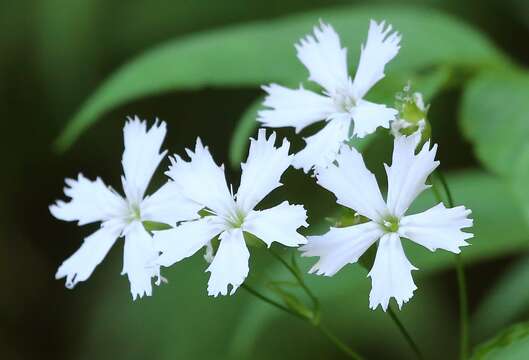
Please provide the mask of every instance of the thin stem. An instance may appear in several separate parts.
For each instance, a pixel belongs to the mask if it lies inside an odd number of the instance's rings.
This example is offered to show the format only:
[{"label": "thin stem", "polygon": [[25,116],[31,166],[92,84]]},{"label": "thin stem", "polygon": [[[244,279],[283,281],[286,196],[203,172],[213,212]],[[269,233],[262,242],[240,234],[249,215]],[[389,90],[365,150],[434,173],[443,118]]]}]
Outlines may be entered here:
[{"label": "thin stem", "polygon": [[469,343],[469,329],[468,322],[469,324],[468,305],[468,298],[464,268],[463,260],[461,254],[455,254],[455,258],[457,277],[459,292],[459,300],[460,322],[460,334],[461,338],[460,347],[460,359],[463,360],[467,359],[468,355]]},{"label": "thin stem", "polygon": [[[466,360],[468,356],[469,342],[469,328],[468,295],[463,260],[461,254],[455,254],[454,256],[458,287],[458,291],[459,311],[460,315],[459,319],[460,335],[460,360]],[[453,197],[446,180],[441,171],[437,170],[435,173],[440,181],[446,196],[448,207],[453,207],[454,205]],[[434,191],[434,193],[438,199],[442,203],[442,199],[438,191]]]},{"label": "thin stem", "polygon": [[388,313],[405,338],[408,343],[416,355],[418,359],[419,359],[423,360],[424,358],[419,348],[413,339],[396,314],[390,306],[388,309]]},{"label": "thin stem", "polygon": [[451,191],[450,190],[447,182],[446,179],[443,174],[440,170],[436,170],[438,171],[436,172],[439,178],[447,197],[447,202],[449,207],[454,207],[454,203]]},{"label": "thin stem", "polygon": [[311,320],[305,316],[290,309],[277,302],[262,294],[248,285],[243,283],[241,287],[259,299],[285,312],[301,319],[309,321],[312,324],[324,334],[334,345],[351,359],[359,360],[363,360],[361,356],[356,353],[340,340],[329,330],[320,323],[316,323]]},{"label": "thin stem", "polygon": [[310,298],[313,303],[314,307],[314,312],[317,314],[319,311],[319,302],[317,298],[310,289],[305,283],[298,269],[296,269],[272,249],[270,251],[274,257],[280,261],[292,274],[295,278],[299,284]]},{"label": "thin stem", "polygon": [[363,358],[351,349],[338,338],[329,330],[322,324],[321,323],[315,326],[320,330],[320,332],[323,334],[338,348],[351,359],[360,360],[364,359]]},{"label": "thin stem", "polygon": [[363,358],[342,341],[320,322],[320,307],[319,300],[306,284],[299,269],[290,264],[280,255],[272,249],[269,249],[272,254],[280,263],[286,267],[288,271],[292,274],[299,284],[310,298],[312,300],[314,308],[313,310],[314,318],[303,317],[316,327],[323,334],[340,350],[351,359],[359,360],[363,360]]},{"label": "thin stem", "polygon": [[240,286],[244,289],[261,300],[281,310],[294,316],[302,319],[306,319],[305,317],[270,298],[262,294],[248,285],[244,283]]}]

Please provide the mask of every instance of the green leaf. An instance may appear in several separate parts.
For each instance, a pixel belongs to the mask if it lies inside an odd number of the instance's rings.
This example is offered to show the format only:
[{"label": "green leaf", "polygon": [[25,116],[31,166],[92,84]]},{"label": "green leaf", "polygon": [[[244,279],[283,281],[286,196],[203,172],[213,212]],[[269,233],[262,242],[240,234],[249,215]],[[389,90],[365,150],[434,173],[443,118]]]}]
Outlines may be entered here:
[{"label": "green leaf", "polygon": [[[364,7],[350,6],[328,10],[322,10],[272,21],[252,23],[180,38],[146,52],[117,71],[90,97],[73,118],[58,140],[56,145],[63,150],[72,144],[83,131],[109,110],[126,103],[143,97],[178,89],[192,90],[208,86],[256,86],[274,81],[287,85],[296,85],[307,77],[306,71],[295,57],[294,44],[322,19],[333,24],[342,37],[344,45],[348,47],[351,67],[355,68],[361,43],[365,41],[369,18],[385,19],[403,34],[402,48],[399,56],[389,65],[387,73],[425,70],[437,65],[445,65],[475,69],[484,66],[503,64],[505,60],[490,43],[487,39],[466,25],[432,9],[418,9],[402,7]],[[435,46],[432,46],[432,34],[436,34]]]},{"label": "green leaf", "polygon": [[480,161],[489,169],[505,177],[512,185],[514,191],[523,207],[526,218],[529,223],[529,194],[526,187],[529,182],[529,142],[527,136],[529,132],[529,73],[518,71],[487,73],[478,77],[468,85],[465,91],[461,113],[462,127],[466,137],[473,143],[475,152]]},{"label": "green leaf", "polygon": [[473,143],[476,154],[481,162],[487,167],[499,174],[512,174],[517,169],[513,166],[527,145],[527,135],[529,131],[529,103],[528,99],[529,87],[529,74],[522,72],[498,72],[496,73],[486,73],[475,78],[465,89],[461,111],[462,128],[466,137]]},{"label": "green leaf", "polygon": [[261,107],[263,97],[259,97],[249,106],[242,116],[237,125],[231,139],[229,147],[229,157],[230,165],[235,169],[240,168],[240,165],[248,151],[249,145],[249,139],[259,126],[259,124],[256,120],[258,111]]},{"label": "green leaf", "polygon": [[170,229],[173,227],[169,225],[164,223],[163,223],[151,221],[143,221],[143,224],[146,230],[150,232],[154,231],[158,231]]},{"label": "green leaf", "polygon": [[470,360],[516,360],[529,358],[529,323],[520,323],[502,332],[495,338],[479,346]]},{"label": "green leaf", "polygon": [[526,255],[520,259],[507,270],[495,283],[488,291],[475,313],[471,322],[473,326],[472,334],[476,337],[487,336],[510,323],[529,309],[529,278],[529,256]]}]

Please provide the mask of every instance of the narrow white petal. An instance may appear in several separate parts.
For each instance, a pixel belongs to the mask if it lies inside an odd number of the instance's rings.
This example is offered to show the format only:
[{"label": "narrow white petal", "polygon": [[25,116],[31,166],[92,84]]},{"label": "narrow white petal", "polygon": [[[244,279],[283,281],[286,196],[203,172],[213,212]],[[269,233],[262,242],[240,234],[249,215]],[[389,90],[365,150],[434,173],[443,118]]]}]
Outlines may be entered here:
[{"label": "narrow white petal", "polygon": [[391,167],[386,165],[386,171],[388,179],[388,191],[387,202],[389,210],[394,216],[401,217],[407,210],[411,204],[420,193],[430,187],[425,184],[428,177],[440,163],[435,158],[437,147],[436,143],[430,150],[430,141],[426,142],[418,154],[414,153],[421,136],[419,131],[410,136],[402,136],[394,140],[394,146]]},{"label": "narrow white petal", "polygon": [[243,230],[248,232],[258,237],[269,246],[275,241],[287,246],[294,247],[307,242],[304,236],[298,233],[297,229],[301,227],[308,227],[306,211],[302,205],[291,205],[286,201],[279,205],[262,211],[251,211],[246,218],[243,225]]},{"label": "narrow white petal", "polygon": [[375,260],[372,268],[368,275],[372,280],[372,287],[369,298],[370,304],[370,308],[374,310],[380,305],[385,312],[388,308],[390,299],[393,297],[396,301],[400,309],[413,295],[413,293],[417,288],[413,280],[411,273],[412,270],[417,270],[408,260],[405,255],[399,236],[395,233],[390,233],[385,235],[380,239]]},{"label": "narrow white petal", "polygon": [[374,221],[380,222],[381,219],[387,215],[387,208],[379,189],[375,176],[366,168],[361,154],[355,149],[343,144],[336,159],[336,164],[331,165],[325,169],[321,169],[317,175],[318,184],[330,191],[336,196],[338,203],[354,210],[358,213]]},{"label": "narrow white petal", "polygon": [[281,127],[294,127],[297,132],[309,125],[321,120],[325,119],[332,113],[336,111],[336,106],[333,100],[329,97],[321,95],[305,89],[301,85],[299,89],[291,89],[275,84],[262,87],[268,94],[263,104],[267,109],[259,111],[257,120],[263,124],[263,126],[276,128]]},{"label": "narrow white petal", "polygon": [[309,71],[310,74],[309,79],[319,84],[323,87],[331,94],[337,91],[347,89],[350,85],[351,81],[348,74],[347,63],[347,50],[341,47],[340,39],[338,35],[331,25],[321,22],[319,27],[314,27],[314,36],[308,35],[296,44],[297,56]]},{"label": "narrow white petal", "polygon": [[176,155],[171,160],[171,165],[166,173],[178,186],[183,195],[199,204],[212,210],[218,214],[230,215],[234,207],[234,201],[227,185],[223,166],[217,166],[212,157],[207,147],[204,147],[198,137],[194,152],[188,149],[186,151],[190,159],[188,162]]},{"label": "narrow white petal", "polygon": [[399,45],[401,37],[397,32],[391,32],[392,28],[391,25],[386,26],[385,22],[377,23],[371,19],[366,43],[362,45],[359,63],[353,83],[353,94],[356,99],[362,99],[372,86],[373,86],[385,76],[384,71],[385,65],[395,57],[400,49]]},{"label": "narrow white petal", "polygon": [[167,267],[183,259],[191,256],[207,244],[211,240],[223,230],[213,222],[212,216],[207,216],[203,218],[195,221],[185,222],[174,228],[167,230],[154,232],[153,239],[155,248],[162,253],[155,262],[161,265]]},{"label": "narrow white petal", "polygon": [[352,111],[352,115],[354,122],[353,134],[358,137],[362,138],[369,134],[373,133],[378,127],[389,128],[389,123],[396,118],[398,111],[392,108],[387,107],[384,105],[377,104],[364,100],[360,100]]},{"label": "narrow white petal", "polygon": [[165,155],[166,151],[160,153],[161,146],[166,134],[166,123],[157,121],[148,131],[146,122],[136,117],[128,120],[125,125],[123,130],[124,136],[124,151],[122,159],[122,163],[124,174],[122,179],[124,190],[129,202],[139,204],[143,197],[154,172]]},{"label": "narrow white petal", "polygon": [[222,232],[220,236],[220,244],[213,261],[207,269],[211,274],[208,284],[208,293],[210,296],[227,295],[228,291],[228,287],[231,283],[231,288],[230,295],[233,295],[237,289],[244,281],[249,271],[249,266],[248,264],[250,255],[245,243],[242,230],[240,229],[233,229]]},{"label": "narrow white petal", "polygon": [[276,188],[282,185],[280,179],[285,170],[291,165],[293,155],[288,155],[290,143],[284,138],[281,146],[276,149],[275,144],[276,135],[274,131],[267,140],[265,129],[259,129],[257,140],[250,138],[250,145],[249,154],[246,163],[241,164],[242,172],[240,186],[236,195],[238,208],[245,213],[251,210],[269,193]]},{"label": "narrow white petal", "polygon": [[152,285],[151,280],[154,276],[158,278],[157,285],[161,279],[159,265],[155,264],[155,260],[158,256],[158,252],[154,246],[153,239],[140,222],[136,221],[130,224],[124,231],[125,236],[124,255],[123,269],[122,274],[127,274],[129,280],[131,293],[134,301],[137,297],[152,296]]},{"label": "narrow white petal", "polygon": [[399,234],[433,251],[439,248],[455,253],[460,253],[460,247],[469,245],[465,240],[473,237],[473,234],[461,231],[461,229],[471,227],[474,221],[468,217],[472,212],[463,206],[459,206],[454,208],[447,208],[441,203],[434,207],[421,213],[404,217],[400,222]]},{"label": "narrow white petal", "polygon": [[141,204],[140,211],[142,220],[158,222],[168,224],[174,226],[178,222],[186,220],[190,220],[199,218],[198,212],[202,209],[203,206],[185,197],[180,189],[174,182],[170,180],[152,195],[145,198]]},{"label": "narrow white petal", "polygon": [[344,141],[348,139],[350,123],[349,119],[342,118],[329,121],[318,133],[304,139],[306,143],[306,147],[295,155],[292,165],[298,169],[302,169],[307,173],[313,168],[325,168],[334,161],[339,150]]},{"label": "narrow white petal", "polygon": [[66,287],[71,289],[79,282],[87,280],[90,277],[96,266],[100,264],[120,234],[122,228],[115,226],[104,226],[91,235],[84,239],[83,243],[77,251],[61,264],[55,276],[57,280],[66,276]]},{"label": "narrow white petal", "polygon": [[92,181],[79,174],[77,180],[73,179],[65,179],[66,185],[64,189],[65,195],[71,199],[69,202],[59,201],[49,207],[49,209],[53,216],[59,219],[67,221],[78,221],[79,226],[89,223],[99,221],[105,221],[113,218],[125,216],[128,211],[128,206],[124,199],[112,189],[106,186],[100,178]]},{"label": "narrow white petal", "polygon": [[318,262],[310,269],[309,273],[315,273],[319,275],[332,276],[347,264],[357,262],[360,257],[371,245],[383,235],[380,225],[373,222],[366,223],[342,228],[331,228],[326,234],[319,236],[308,236],[308,243],[300,248],[302,255],[308,257],[315,256],[319,257]]}]

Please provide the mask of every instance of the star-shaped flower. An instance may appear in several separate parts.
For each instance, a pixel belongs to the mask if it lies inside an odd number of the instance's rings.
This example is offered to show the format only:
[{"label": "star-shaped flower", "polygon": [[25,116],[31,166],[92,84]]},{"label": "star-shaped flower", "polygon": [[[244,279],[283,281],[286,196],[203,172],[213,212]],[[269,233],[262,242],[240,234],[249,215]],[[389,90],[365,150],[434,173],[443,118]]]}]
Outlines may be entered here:
[{"label": "star-shaped flower", "polygon": [[208,294],[215,296],[219,294],[226,295],[231,284],[231,295],[243,283],[249,271],[249,252],[244,239],[244,233],[250,233],[270,246],[273,241],[292,247],[307,243],[306,239],[296,231],[301,226],[306,227],[306,211],[302,205],[291,205],[286,201],[274,207],[264,210],[255,210],[256,205],[270,192],[281,185],[279,181],[283,173],[291,165],[292,155],[288,155],[289,143],[286,139],[278,149],[274,145],[276,136],[274,132],[267,140],[265,130],[260,128],[257,140],[252,139],[247,162],[242,165],[242,176],[237,194],[233,195],[226,183],[223,166],[217,166],[208,150],[198,138],[194,152],[186,150],[191,161],[187,162],[178,156],[171,160],[172,164],[167,174],[178,186],[182,194],[199,204],[210,214],[195,221],[185,222],[172,229],[154,232],[155,247],[163,253],[156,262],[163,266],[169,266],[195,253],[218,235],[221,242],[208,269],[211,274],[208,285]]},{"label": "star-shaped flower", "polygon": [[172,182],[167,183],[151,196],[144,196],[152,175],[167,152],[160,153],[160,148],[166,133],[166,125],[163,121],[147,130],[146,123],[136,118],[128,120],[124,127],[124,143],[125,147],[122,159],[123,172],[122,181],[125,197],[105,185],[99,177],[94,182],[79,174],[77,179],[66,179],[65,195],[70,198],[70,202],[58,201],[50,207],[50,211],[56,218],[67,221],[78,221],[78,226],[101,221],[101,227],[94,233],[86,238],[80,248],[60,266],[56,274],[57,279],[66,277],[66,287],[73,288],[78,282],[87,280],[119,237],[125,237],[123,270],[121,274],[127,274],[133,299],[152,294],[151,278],[157,277],[159,283],[161,279],[159,266],[153,264],[153,260],[157,258],[158,254],[154,247],[151,235],[145,230],[142,221],[151,221],[175,224],[179,221],[196,218],[200,206],[182,196]]},{"label": "star-shaped flower", "polygon": [[372,289],[370,295],[370,308],[375,309],[379,305],[386,310],[392,296],[400,307],[411,298],[416,287],[412,278],[411,270],[417,270],[406,258],[400,238],[406,238],[433,251],[439,248],[456,253],[460,252],[459,247],[469,245],[465,240],[471,238],[472,234],[460,230],[472,226],[471,211],[462,206],[447,208],[441,203],[421,213],[413,215],[405,215],[411,204],[421,192],[429,187],[425,183],[427,178],[440,163],[435,160],[436,144],[431,150],[429,140],[416,155],[415,150],[420,138],[420,132],[409,136],[402,136],[394,140],[394,147],[391,167],[386,166],[388,181],[388,190],[387,201],[383,199],[374,175],[366,169],[362,156],[353,148],[343,145],[335,163],[317,174],[318,184],[334,193],[340,204],[352,209],[370,220],[362,224],[340,228],[332,228],[325,235],[308,237],[308,244],[300,248],[304,256],[317,256],[321,259],[309,270],[320,275],[332,276],[347,264],[356,262],[369,247],[378,241],[378,248],[373,266],[368,276],[372,278]]},{"label": "star-shaped flower", "polygon": [[268,94],[263,104],[270,109],[259,111],[258,120],[268,127],[279,127],[292,126],[298,132],[309,125],[321,120],[327,121],[325,127],[316,134],[305,139],[306,147],[296,155],[293,166],[308,172],[314,166],[325,167],[335,159],[342,143],[352,135],[362,137],[373,132],[380,126],[388,128],[390,121],[395,118],[397,111],[384,105],[369,102],[363,98],[373,86],[384,77],[384,66],[396,56],[399,50],[400,36],[395,32],[391,32],[392,27],[371,20],[366,44],[362,46],[360,58],[354,80],[348,75],[346,49],[341,47],[339,36],[331,26],[322,22],[319,27],[314,27],[314,36],[309,35],[296,45],[297,56],[310,72],[309,79],[321,85],[324,90],[323,95],[304,89],[301,85],[299,89],[291,89],[275,84],[263,87]]}]

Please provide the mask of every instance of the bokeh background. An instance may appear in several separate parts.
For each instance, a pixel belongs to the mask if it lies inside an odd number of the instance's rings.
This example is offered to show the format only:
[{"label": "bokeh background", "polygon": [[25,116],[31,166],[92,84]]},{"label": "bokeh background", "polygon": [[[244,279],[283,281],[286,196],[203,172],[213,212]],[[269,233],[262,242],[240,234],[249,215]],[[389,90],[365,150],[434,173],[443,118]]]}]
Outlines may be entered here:
[{"label": "bokeh background", "polygon": [[[69,359],[73,358],[128,359],[271,359],[337,359],[343,356],[309,325],[258,302],[241,289],[232,297],[207,298],[205,264],[200,254],[164,272],[170,283],[155,289],[153,297],[132,302],[126,277],[121,276],[122,242],[118,243],[88,281],[71,290],[65,289],[63,280],[53,279],[58,265],[80,246],[82,239],[95,228],[60,222],[50,216],[47,206],[62,195],[63,179],[81,172],[92,178],[99,176],[118,189],[124,117],[135,114],[151,120],[158,116],[170,125],[165,147],[180,154],[199,135],[211,148],[217,161],[226,163],[230,179],[237,185],[239,168],[229,164],[242,155],[233,150],[233,133],[237,128],[243,139],[255,133],[252,126],[239,126],[239,119],[262,93],[257,85],[235,81],[227,85],[207,83],[165,89],[125,101],[104,111],[69,147],[57,146],[57,139],[92,94],[121,66],[164,42],[182,40],[193,34],[259,21],[265,28],[280,19],[309,12],[315,23],[321,13],[365,13],[362,23],[353,26],[362,33],[341,35],[364,40],[369,17],[392,16],[392,9],[442,15],[477,34],[493,51],[521,68],[529,66],[529,3],[524,0],[437,0],[415,1],[281,0],[253,1],[179,0],[130,1],[0,0],[0,112],[2,160],[0,179],[0,278],[2,282],[0,301],[0,357],[4,359]],[[529,313],[529,292],[520,285],[529,280],[527,252],[529,230],[514,192],[476,156],[468,136],[462,135],[459,122],[464,83],[456,80],[429,96],[435,140],[440,143],[442,167],[449,175],[457,201],[474,208],[479,227],[469,255],[468,279],[473,320],[473,343],[478,343]],[[410,359],[412,355],[393,324],[382,311],[368,311],[369,282],[364,271],[352,265],[331,279],[306,277],[322,299],[325,320],[345,341],[370,358]],[[411,249],[410,260],[425,272],[414,273],[419,289],[400,315],[429,358],[452,359],[457,351],[457,290],[450,256],[431,254],[421,249]],[[275,203],[283,198],[306,203],[312,220],[322,228],[321,219],[333,213],[333,198],[297,171],[289,170],[282,188],[267,201]],[[289,278],[265,251],[254,249],[249,281],[264,290],[267,279]],[[388,136],[379,135],[369,146],[366,156],[379,174],[391,148]],[[293,46],[287,52],[272,51],[271,65],[289,64],[302,82],[307,73],[296,61]],[[413,51],[434,53],[443,34],[426,33]],[[304,24],[292,39],[282,37],[281,31],[266,38],[272,49],[274,41],[291,43],[311,29]],[[177,58],[173,65],[193,69],[193,59]],[[303,144],[288,128],[279,133],[292,139],[295,149]],[[450,76],[468,79],[475,73],[462,69]],[[153,189],[164,181],[161,170],[151,185]],[[361,43],[344,43],[356,55]],[[230,51],[218,40],[216,53]],[[433,200],[426,195],[420,206],[430,206]],[[520,92],[521,101],[529,100],[529,92]],[[216,67],[198,69],[206,76]],[[392,81],[402,88],[404,76]],[[422,32],[420,17],[413,31]],[[233,73],[241,65],[233,58]],[[160,63],[162,73],[171,69]],[[402,42],[405,49],[409,26]]]}]

